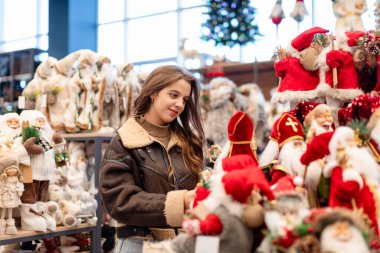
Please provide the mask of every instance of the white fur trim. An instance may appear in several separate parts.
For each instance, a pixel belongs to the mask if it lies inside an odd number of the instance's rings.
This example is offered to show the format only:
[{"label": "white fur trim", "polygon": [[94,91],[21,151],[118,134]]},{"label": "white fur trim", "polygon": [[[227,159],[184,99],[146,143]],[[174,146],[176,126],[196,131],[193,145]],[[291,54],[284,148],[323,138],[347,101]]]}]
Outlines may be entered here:
[{"label": "white fur trim", "polygon": [[331,88],[329,92],[326,95],[333,98],[343,101],[345,101],[349,102],[354,98],[358,96],[363,94],[363,91],[358,88],[359,89],[341,89]]},{"label": "white fur trim", "polygon": [[290,90],[282,92],[275,92],[272,96],[271,102],[275,103],[280,102],[280,103],[284,103],[289,101],[296,102],[301,102],[305,100],[310,100],[315,98],[319,95],[318,94],[316,89],[312,90],[304,91],[294,91]]},{"label": "white fur trim", "polygon": [[352,52],[352,48],[348,45],[348,38],[345,32],[341,32],[336,35],[337,48],[345,51]]},{"label": "white fur trim", "polygon": [[317,87],[317,92],[319,97],[323,96],[323,97],[329,94],[329,91],[330,93],[332,89],[330,85],[326,83],[320,83]]},{"label": "white fur trim", "polygon": [[293,183],[297,186],[302,186],[304,182],[303,178],[301,176],[297,176],[293,178]]},{"label": "white fur trim", "polygon": [[359,173],[359,172],[355,171],[357,170],[351,169],[345,169],[343,172],[343,181],[357,181],[355,182],[359,183],[361,189],[363,186],[363,180]]},{"label": "white fur trim", "polygon": [[259,162],[259,166],[264,166],[270,163],[274,160],[278,158],[279,150],[278,144],[277,142],[270,139],[268,143],[260,157]]},{"label": "white fur trim", "polygon": [[300,59],[300,52],[289,44],[286,48],[286,50],[289,55],[298,59]]}]

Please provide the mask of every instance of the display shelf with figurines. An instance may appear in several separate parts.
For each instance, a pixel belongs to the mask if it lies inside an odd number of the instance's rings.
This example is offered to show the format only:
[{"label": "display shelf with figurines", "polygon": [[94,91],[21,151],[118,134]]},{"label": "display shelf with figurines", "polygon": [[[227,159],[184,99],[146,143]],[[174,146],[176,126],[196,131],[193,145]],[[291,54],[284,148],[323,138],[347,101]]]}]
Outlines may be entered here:
[{"label": "display shelf with figurines", "polygon": [[[94,176],[95,188],[98,189],[99,175],[98,170],[99,170],[102,157],[102,143],[109,141],[113,138],[115,134],[111,133],[98,133],[88,133],[66,134],[62,135],[65,140],[69,142],[85,142],[87,148],[89,142],[93,142],[95,147],[94,154]],[[90,252],[100,252],[101,246],[102,248],[100,237],[101,239],[102,223],[102,210],[101,199],[99,195],[100,194],[96,194],[96,199],[98,203],[98,206],[96,214],[97,218],[97,223],[93,230],[91,237],[92,241],[91,242],[91,246],[95,251]]]}]

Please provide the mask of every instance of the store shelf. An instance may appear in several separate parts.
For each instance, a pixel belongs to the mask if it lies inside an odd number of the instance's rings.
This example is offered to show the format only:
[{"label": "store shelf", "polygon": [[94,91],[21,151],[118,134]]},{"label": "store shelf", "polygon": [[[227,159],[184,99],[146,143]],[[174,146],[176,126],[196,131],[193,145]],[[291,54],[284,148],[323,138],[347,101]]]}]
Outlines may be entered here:
[{"label": "store shelf", "polygon": [[[36,240],[47,238],[52,238],[57,236],[68,235],[84,232],[90,232],[93,234],[96,229],[96,226],[90,226],[87,224],[81,224],[73,228],[68,228],[61,226],[57,227],[56,231],[52,232],[44,232],[26,231],[19,229],[17,235],[13,236],[7,235],[0,236],[0,245],[4,245],[11,244]],[[93,251],[91,248],[91,252],[99,252],[97,251]],[[100,240],[100,237],[99,239],[96,240]],[[92,246],[92,241],[91,244]]]},{"label": "store shelf", "polygon": [[[86,141],[84,142],[93,141],[95,144],[95,186],[97,189],[99,185],[99,173],[100,165],[102,158],[102,143],[105,141],[110,141],[114,137],[116,133],[106,133],[90,132],[88,133],[62,134],[66,141],[78,141],[76,142]],[[101,212],[102,208],[102,204],[101,199],[99,194],[96,194],[96,199],[98,203],[97,213],[97,224],[93,231],[91,238],[91,247],[94,249],[90,252],[100,252],[101,246],[101,232],[102,214]]]}]

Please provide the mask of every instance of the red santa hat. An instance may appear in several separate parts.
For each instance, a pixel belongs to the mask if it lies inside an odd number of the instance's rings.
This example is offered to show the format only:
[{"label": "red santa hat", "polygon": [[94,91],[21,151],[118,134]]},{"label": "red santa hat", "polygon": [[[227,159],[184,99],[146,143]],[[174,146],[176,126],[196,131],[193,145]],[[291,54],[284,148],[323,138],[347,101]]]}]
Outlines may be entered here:
[{"label": "red santa hat", "polygon": [[251,194],[254,189],[257,188],[270,200],[274,200],[274,195],[270,189],[270,185],[266,178],[265,174],[257,166],[251,165],[251,166],[242,170],[238,170],[232,171],[226,174],[222,178],[222,180],[226,194],[230,195],[234,200],[244,204],[247,203],[248,198]]},{"label": "red santa hat", "polygon": [[277,123],[274,127],[276,128],[279,147],[280,148],[287,142],[291,140],[304,140],[304,136],[303,127],[302,125],[293,114],[289,113],[284,113],[279,119],[279,120],[275,122]]},{"label": "red santa hat", "polygon": [[307,30],[298,35],[298,36],[291,41],[291,46],[296,49],[296,50],[301,51],[306,48],[309,47],[313,40],[314,36],[315,35],[319,33],[326,33],[330,31],[319,27],[314,27],[312,28]]},{"label": "red santa hat", "polygon": [[316,160],[321,159],[329,154],[329,143],[332,137],[334,132],[330,130],[330,132],[323,133],[314,137],[310,144],[308,145],[306,150],[300,159],[301,163],[307,166],[308,165],[312,162]]},{"label": "red santa hat", "polygon": [[294,182],[293,177],[289,176],[284,176],[277,181],[277,183],[272,185],[271,188],[275,196],[279,196],[279,195],[291,193],[295,192],[295,190],[296,186]]},{"label": "red santa hat", "polygon": [[341,33],[337,35],[337,40],[338,48],[348,51],[351,51],[351,47],[357,46],[358,44],[357,42],[359,38],[364,36],[366,32],[362,31],[350,31],[352,32],[347,32]]},{"label": "red santa hat", "polygon": [[354,119],[361,119],[366,120],[368,121],[370,117],[380,105],[380,96],[374,95],[369,94],[371,93],[368,93],[361,95],[354,98],[351,103],[351,108],[352,106],[351,113],[351,117]]},{"label": "red santa hat", "polygon": [[[243,203],[246,203],[248,198],[254,189],[259,189],[269,200],[273,200],[274,196],[270,189],[269,184],[263,172],[253,162],[252,158],[248,155],[237,155],[230,158],[224,158],[224,165],[229,167],[226,172],[218,172],[210,177],[210,194],[203,200],[203,204],[212,211],[220,205],[224,205],[229,211],[233,215],[240,217],[243,211]],[[242,167],[243,164],[250,164],[246,167]]]},{"label": "red santa hat", "polygon": [[252,120],[248,114],[244,112],[239,111],[232,116],[229,121],[228,126],[228,135],[230,146],[229,153],[227,157],[231,157],[235,155],[242,154],[246,154],[251,156],[254,160],[256,165],[258,165],[256,154],[251,145],[254,141],[254,124]]},{"label": "red santa hat", "polygon": [[346,126],[348,123],[352,118],[351,114],[352,114],[351,110],[352,112],[351,104],[348,105],[350,106],[340,108],[338,111],[338,118],[339,126]]}]

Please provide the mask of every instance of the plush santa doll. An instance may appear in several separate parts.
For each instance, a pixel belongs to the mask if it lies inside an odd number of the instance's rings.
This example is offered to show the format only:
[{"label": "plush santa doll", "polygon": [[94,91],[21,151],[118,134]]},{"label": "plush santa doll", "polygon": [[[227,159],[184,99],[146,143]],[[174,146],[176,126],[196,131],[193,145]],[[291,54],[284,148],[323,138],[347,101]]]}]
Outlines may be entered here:
[{"label": "plush santa doll", "polygon": [[210,186],[208,190],[200,187],[197,188],[197,193],[190,212],[192,217],[188,218],[183,221],[183,227],[186,233],[178,236],[170,243],[169,248],[175,252],[187,253],[194,252],[195,246],[195,236],[200,235],[218,235],[220,239],[220,252],[251,252],[253,239],[252,233],[247,227],[259,227],[263,222],[263,208],[257,201],[253,206],[248,200],[253,196],[257,196],[260,192],[270,201],[274,201],[274,196],[264,175],[260,169],[256,166],[252,158],[248,155],[236,155],[229,158],[223,159],[223,165],[224,171],[217,171],[209,177],[209,182]]},{"label": "plush santa doll", "polygon": [[[36,110],[24,110],[20,116],[24,121],[24,125],[23,134],[16,138],[12,146],[12,152],[17,154],[24,177],[24,184],[25,190],[21,198],[22,203],[21,208],[21,225],[24,230],[41,231],[52,230],[56,230],[56,221],[46,212],[40,213],[45,210],[45,204],[48,200],[49,181],[53,179],[56,168],[54,149],[54,140],[60,139],[57,135],[53,135],[53,131],[49,125],[45,116],[40,112]],[[30,133],[32,129],[35,137],[30,137],[27,131]]]},{"label": "plush santa doll", "polygon": [[[352,54],[352,47],[357,45],[357,39],[365,33],[363,32],[347,32],[337,37],[337,47],[333,51],[331,45],[323,50],[319,58],[320,74],[320,87],[319,96],[325,97],[328,105],[332,108],[338,108],[342,107],[343,103],[351,101],[355,97],[363,93],[362,92],[359,87],[358,77],[356,71],[355,65]],[[334,68],[336,71],[337,83],[334,85]]]},{"label": "plush santa doll", "polygon": [[329,143],[329,150],[330,154],[327,160],[328,161],[323,173],[326,177],[331,178],[330,182],[329,206],[334,208],[337,207],[342,207],[353,210],[362,209],[363,213],[367,215],[371,223],[371,227],[377,236],[379,235],[378,220],[378,210],[376,204],[378,200],[379,179],[380,175],[378,169],[378,165],[365,148],[358,148],[355,143],[354,132],[351,128],[345,127],[338,127],[335,131]]},{"label": "plush santa doll", "polygon": [[317,98],[317,88],[319,81],[319,77],[317,57],[322,50],[326,45],[323,40],[317,38],[324,38],[324,34],[328,32],[328,30],[318,27],[314,27],[303,32],[292,40],[289,52],[290,56],[285,59],[281,59],[274,65],[276,74],[280,79],[280,83],[277,92],[273,94],[272,100],[275,102],[282,102],[280,103],[290,102],[290,108],[293,109],[301,100],[312,100]]},{"label": "plush santa doll", "polygon": [[0,138],[0,143],[4,144],[8,147],[10,148],[11,147],[15,137],[21,133],[21,129],[20,116],[16,113],[7,113],[3,115],[0,126],[1,135]]},{"label": "plush santa doll", "polygon": [[226,157],[231,157],[240,154],[244,154],[248,155],[252,157],[256,165],[258,164],[256,150],[257,148],[255,140],[254,131],[254,124],[252,120],[248,114],[244,112],[239,111],[234,114],[229,120],[227,129],[228,135],[228,141],[223,148],[222,153],[218,157],[215,163],[215,168],[222,171],[222,165],[221,161]]}]

